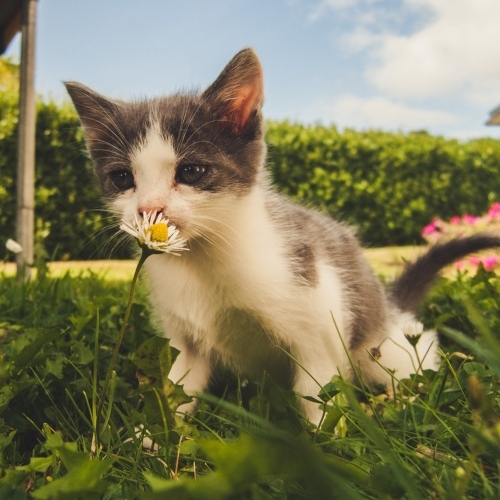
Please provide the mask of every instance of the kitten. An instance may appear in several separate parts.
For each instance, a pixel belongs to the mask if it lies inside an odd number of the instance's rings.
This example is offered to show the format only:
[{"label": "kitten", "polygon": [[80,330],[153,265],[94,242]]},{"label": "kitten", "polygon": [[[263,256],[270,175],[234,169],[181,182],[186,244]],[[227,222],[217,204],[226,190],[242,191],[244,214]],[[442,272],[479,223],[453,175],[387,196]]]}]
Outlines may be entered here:
[{"label": "kitten", "polygon": [[[353,380],[359,368],[367,383],[391,383],[391,372],[401,379],[416,371],[417,362],[406,336],[419,330],[414,313],[439,269],[453,260],[478,249],[500,246],[500,237],[481,236],[455,241],[436,247],[410,267],[387,292],[367,265],[352,229],[320,213],[292,203],[275,192],[264,167],[266,152],[261,111],[263,100],[263,77],[260,62],[252,49],[244,49],[231,60],[213,84],[200,94],[181,93],[156,99],[133,102],[111,100],[75,82],[65,83],[81,119],[88,146],[103,193],[112,211],[131,221],[138,212],[162,211],[188,240],[189,250],[179,258],[164,254],[150,256],[145,263],[151,289],[151,299],[165,335],[180,352],[169,378],[184,385],[185,391],[192,396],[206,389],[216,366],[221,364],[249,378],[260,380],[265,370],[275,381],[304,395],[313,395],[337,373]],[[423,368],[437,368],[437,335],[426,331],[417,345]],[[316,404],[304,400],[302,410],[311,421],[318,423],[323,413]],[[194,403],[184,409],[192,410]]]}]

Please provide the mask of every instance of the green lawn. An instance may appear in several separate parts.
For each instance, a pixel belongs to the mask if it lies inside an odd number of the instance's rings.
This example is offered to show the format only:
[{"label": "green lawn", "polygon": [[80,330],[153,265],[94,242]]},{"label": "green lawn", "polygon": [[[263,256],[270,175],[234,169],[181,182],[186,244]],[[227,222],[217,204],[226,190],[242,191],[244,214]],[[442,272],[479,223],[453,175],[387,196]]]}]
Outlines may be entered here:
[{"label": "green lawn", "polygon": [[[170,350],[167,341],[156,336],[143,286],[139,287],[109,389],[99,419],[96,411],[103,396],[103,383],[124,314],[130,286],[123,281],[131,276],[135,263],[109,261],[88,271],[88,263],[54,263],[48,275],[43,274],[26,285],[19,285],[13,276],[0,275],[0,499],[43,498],[50,499],[186,498],[201,499],[396,498],[421,499],[500,498],[500,278],[486,271],[439,280],[421,312],[421,319],[427,327],[437,327],[442,335],[443,362],[439,371],[418,372],[411,380],[395,380],[391,387],[373,394],[361,383],[352,385],[333,373],[331,383],[311,396],[324,407],[325,417],[320,429],[304,421],[294,408],[298,395],[280,390],[269,378],[254,386],[235,380],[217,395],[206,395],[195,416],[187,419],[174,411],[185,398],[181,388],[173,385],[166,376],[175,353]],[[366,252],[377,271],[388,277],[399,272],[401,256],[412,258],[416,249],[377,249]],[[153,448],[142,447],[146,437],[154,442]]]},{"label": "green lawn", "polygon": [[[67,261],[49,262],[48,265],[50,270],[51,276],[56,277],[62,276],[69,272],[72,276],[87,275],[88,277],[89,272],[97,274],[108,280],[131,280],[136,266],[136,262],[132,260],[95,260],[93,261]],[[16,272],[15,264],[11,263],[0,263],[0,272],[8,276],[13,276]]]}]

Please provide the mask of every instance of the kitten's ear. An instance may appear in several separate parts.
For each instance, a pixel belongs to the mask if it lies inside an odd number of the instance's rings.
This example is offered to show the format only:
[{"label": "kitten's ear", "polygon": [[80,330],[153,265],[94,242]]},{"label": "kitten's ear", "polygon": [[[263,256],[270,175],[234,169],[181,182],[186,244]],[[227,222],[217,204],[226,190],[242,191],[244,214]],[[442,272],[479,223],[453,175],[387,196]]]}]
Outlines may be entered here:
[{"label": "kitten's ear", "polygon": [[201,96],[215,106],[220,119],[225,120],[231,123],[236,134],[242,131],[252,118],[259,113],[263,103],[263,74],[260,62],[255,52],[249,48],[241,51],[230,61],[215,81]]},{"label": "kitten's ear", "polygon": [[85,134],[86,140],[89,146],[101,140],[103,135],[109,130],[109,124],[116,112],[119,106],[118,102],[109,99],[95,92],[89,88],[77,82],[64,82],[64,83],[81,120]]}]

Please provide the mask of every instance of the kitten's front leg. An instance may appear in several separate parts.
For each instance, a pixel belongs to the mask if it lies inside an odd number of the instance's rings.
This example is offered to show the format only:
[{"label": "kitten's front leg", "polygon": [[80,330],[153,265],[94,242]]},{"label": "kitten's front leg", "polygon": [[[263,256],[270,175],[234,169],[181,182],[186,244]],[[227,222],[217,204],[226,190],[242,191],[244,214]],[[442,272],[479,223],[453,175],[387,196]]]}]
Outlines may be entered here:
[{"label": "kitten's front leg", "polygon": [[[194,349],[186,346],[181,346],[179,355],[173,365],[169,374],[169,378],[172,382],[182,385],[186,394],[190,396],[196,396],[196,394],[201,393],[207,388],[212,372],[212,368],[210,363],[205,356],[203,356]],[[196,399],[191,402],[179,406],[178,410],[182,412],[191,413],[195,411],[198,402]]]},{"label": "kitten's front leg", "polygon": [[[317,381],[312,378],[310,374],[299,367],[298,368],[296,379],[294,386],[294,391],[305,396],[311,396],[315,397],[319,393],[321,388]],[[324,409],[317,403],[304,399],[299,399],[299,409],[304,416],[312,423],[318,426],[325,416]]]}]

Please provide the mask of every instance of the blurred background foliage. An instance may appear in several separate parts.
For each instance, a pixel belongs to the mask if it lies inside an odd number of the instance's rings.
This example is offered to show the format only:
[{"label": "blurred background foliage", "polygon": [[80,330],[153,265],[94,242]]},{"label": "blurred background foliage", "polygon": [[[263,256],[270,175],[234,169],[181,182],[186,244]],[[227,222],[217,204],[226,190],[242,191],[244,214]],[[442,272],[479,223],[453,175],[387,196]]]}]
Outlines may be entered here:
[{"label": "blurred background foliage", "polygon": [[[87,155],[80,123],[73,106],[68,102],[59,103],[53,100],[37,100],[35,217],[36,238],[39,245],[41,241],[49,257],[60,260],[100,258],[104,242],[111,233],[103,230],[109,220],[102,210],[103,206],[90,161]],[[3,240],[14,236],[15,226],[18,114],[17,66],[4,58],[0,58],[0,152],[0,224]],[[120,257],[127,256],[127,249],[122,249]]]},{"label": "blurred background foliage", "polygon": [[334,127],[310,126],[282,122],[268,124],[269,160],[275,181],[282,191],[296,199],[321,207],[328,213],[359,227],[359,235],[366,244],[374,246],[421,244],[421,229],[436,216],[447,219],[456,214],[483,214],[500,195],[500,141],[487,138],[464,142],[432,136],[423,131],[408,134],[377,131],[360,132],[351,130],[340,132]]},{"label": "blurred background foliage", "polygon": [[[495,201],[500,200],[500,141],[486,138],[463,142],[432,136],[423,131],[406,134],[377,131],[338,131],[334,126],[304,125],[285,121],[267,123],[268,161],[274,183],[281,192],[307,205],[318,207],[324,211],[358,227],[359,235],[365,244],[372,246],[423,244],[420,234],[423,227],[436,216],[446,219],[456,214],[482,214]],[[37,105],[36,167],[36,223],[37,237],[52,260],[76,259],[126,258],[131,250],[127,247],[113,248],[111,220],[105,211],[87,154],[77,115],[69,101],[61,102],[40,98]],[[5,58],[0,58],[0,224],[3,240],[14,236],[15,218],[18,66]]]}]

